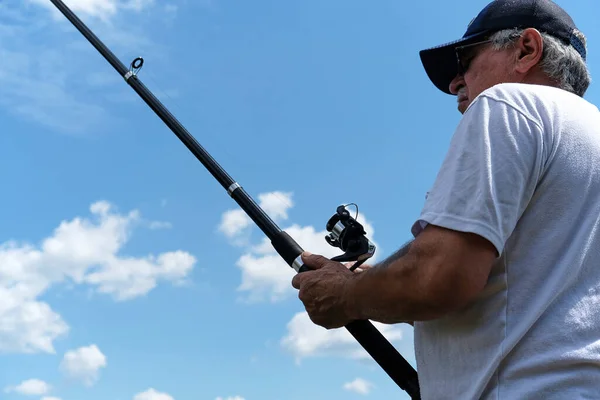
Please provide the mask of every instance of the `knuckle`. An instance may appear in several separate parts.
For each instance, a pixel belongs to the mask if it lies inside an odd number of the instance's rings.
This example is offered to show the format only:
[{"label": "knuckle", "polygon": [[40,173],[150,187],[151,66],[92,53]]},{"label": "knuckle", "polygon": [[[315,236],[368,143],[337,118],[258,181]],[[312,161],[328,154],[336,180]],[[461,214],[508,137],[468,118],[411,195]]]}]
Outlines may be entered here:
[{"label": "knuckle", "polygon": [[303,303],[306,299],[306,291],[301,289],[298,293],[298,297]]}]

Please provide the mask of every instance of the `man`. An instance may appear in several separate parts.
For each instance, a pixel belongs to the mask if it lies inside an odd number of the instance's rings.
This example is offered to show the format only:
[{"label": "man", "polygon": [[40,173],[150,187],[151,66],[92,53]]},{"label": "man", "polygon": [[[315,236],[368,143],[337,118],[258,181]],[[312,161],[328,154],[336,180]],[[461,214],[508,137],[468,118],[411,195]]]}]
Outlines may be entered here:
[{"label": "man", "polygon": [[331,330],[358,318],[390,323],[414,323],[415,350],[422,399],[600,399],[600,112],[583,98],[590,81],[587,69],[585,39],[566,12],[549,0],[495,0],[483,9],[459,41],[420,52],[424,68],[434,85],[446,93],[456,95],[462,117],[421,214],[413,226],[414,241],[378,265],[358,273],[318,255],[303,254],[303,263],[315,271],[297,274],[292,282],[312,321]]}]

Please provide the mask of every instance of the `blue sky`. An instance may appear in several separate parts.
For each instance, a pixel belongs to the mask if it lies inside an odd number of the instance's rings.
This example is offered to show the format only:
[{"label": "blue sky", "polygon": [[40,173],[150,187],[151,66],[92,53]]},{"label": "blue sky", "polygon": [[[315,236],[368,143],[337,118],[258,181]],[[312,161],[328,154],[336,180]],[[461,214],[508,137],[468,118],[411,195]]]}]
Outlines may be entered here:
[{"label": "blue sky", "polygon": [[[0,389],[1,399],[88,400],[238,400],[408,398],[363,352],[344,330],[326,331],[310,324],[290,283],[293,274],[215,180],[82,36],[45,0],[0,3],[0,111],[3,124],[0,139],[0,169],[4,189],[0,211]],[[218,161],[306,250],[331,256],[338,253],[324,242],[324,225],[340,203],[356,202],[381,260],[410,239],[410,226],[418,216],[459,118],[454,98],[438,92],[426,78],[417,55],[420,49],[458,38],[486,1],[434,2],[306,0],[301,2],[206,0],[71,0],[67,2],[126,65],[138,55],[146,59],[139,77]],[[570,12],[589,40],[589,65],[594,79],[600,64],[597,0],[557,1]],[[378,326],[414,366],[411,326]],[[585,98],[598,104],[600,91],[594,82]]]}]

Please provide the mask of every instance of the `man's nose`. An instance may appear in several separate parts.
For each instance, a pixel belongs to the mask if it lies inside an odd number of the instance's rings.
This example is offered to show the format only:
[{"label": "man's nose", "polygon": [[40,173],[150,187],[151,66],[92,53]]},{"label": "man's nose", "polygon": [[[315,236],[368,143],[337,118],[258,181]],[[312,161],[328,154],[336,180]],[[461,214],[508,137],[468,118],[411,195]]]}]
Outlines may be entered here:
[{"label": "man's nose", "polygon": [[449,86],[449,89],[452,94],[455,95],[457,94],[460,88],[466,85],[464,78],[461,74],[457,74],[451,82]]}]

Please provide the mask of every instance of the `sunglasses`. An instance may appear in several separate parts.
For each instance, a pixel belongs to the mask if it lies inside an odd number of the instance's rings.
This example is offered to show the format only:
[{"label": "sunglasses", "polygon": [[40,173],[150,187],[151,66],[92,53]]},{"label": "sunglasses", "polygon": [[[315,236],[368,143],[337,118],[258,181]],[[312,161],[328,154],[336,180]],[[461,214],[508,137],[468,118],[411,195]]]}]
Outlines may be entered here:
[{"label": "sunglasses", "polygon": [[472,61],[478,53],[473,50],[479,46],[492,42],[492,40],[488,39],[485,40],[457,47],[455,48],[456,58],[457,56],[458,74],[460,75],[464,75],[468,69]]}]

